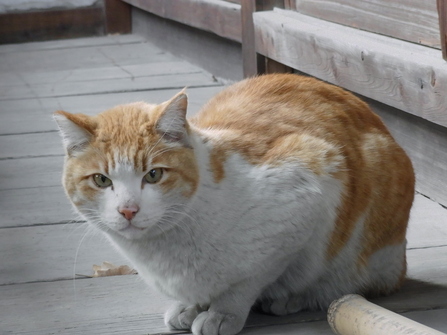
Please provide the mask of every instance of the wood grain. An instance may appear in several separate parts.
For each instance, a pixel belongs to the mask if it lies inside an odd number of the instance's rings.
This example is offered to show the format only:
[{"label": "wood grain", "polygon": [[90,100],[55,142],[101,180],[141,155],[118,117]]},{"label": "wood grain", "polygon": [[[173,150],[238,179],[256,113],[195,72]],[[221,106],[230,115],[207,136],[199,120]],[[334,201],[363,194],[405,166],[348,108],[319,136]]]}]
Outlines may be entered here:
[{"label": "wood grain", "polygon": [[0,228],[8,228],[50,224],[70,222],[80,220],[77,214],[75,214],[70,203],[65,195],[62,185],[57,185],[38,188],[25,188],[4,190],[0,190],[0,212],[2,215],[2,219],[0,222]]},{"label": "wood grain", "polygon": [[61,333],[65,334],[128,335],[134,335],[162,333],[168,331],[163,321],[163,313],[172,302],[156,292],[148,289],[138,276],[117,276],[89,279],[79,279],[74,282],[70,280],[0,286],[0,309],[2,313],[0,320],[0,328],[3,334],[15,334],[44,335]]},{"label": "wood grain", "polygon": [[0,236],[0,250],[2,257],[2,261],[0,265],[0,285],[42,281],[48,281],[72,279],[76,277],[89,276],[93,274],[92,264],[100,264],[104,261],[108,261],[116,265],[130,264],[128,260],[121,256],[105,238],[86,224],[82,223],[75,223],[28,227],[23,227],[2,229]]},{"label": "wood grain", "polygon": [[23,188],[28,188],[54,186],[60,185],[62,176],[63,156],[51,156],[49,157],[42,157],[30,158],[16,159],[0,160],[0,190],[9,190]]},{"label": "wood grain", "polygon": [[295,8],[300,13],[333,22],[368,31],[438,48],[440,48],[441,44],[439,36],[438,18],[435,0],[422,1],[418,0],[364,0],[360,1],[356,0],[295,0]]},{"label": "wood grain", "polygon": [[433,247],[447,246],[447,209],[435,202],[420,194],[416,194],[413,205],[408,226],[407,235],[407,249],[415,249]]},{"label": "wood grain", "polygon": [[126,2],[141,9],[164,18],[172,20],[197,28],[214,33],[219,36],[227,38],[234,41],[241,42],[241,22],[240,5],[233,3],[224,1],[202,0],[197,1],[189,0],[178,1],[176,0],[123,0]]},{"label": "wood grain", "polygon": [[210,74],[201,73],[190,73],[166,74],[150,76],[133,77],[129,76],[124,78],[102,79],[97,79],[92,78],[86,81],[73,82],[67,81],[61,81],[60,83],[42,84],[32,87],[26,85],[16,86],[3,86],[0,92],[0,100],[7,100],[29,98],[40,98],[57,97],[79,95],[87,95],[109,93],[114,93],[151,90],[156,89],[169,89],[176,88],[180,90],[186,87],[197,87],[219,85]]},{"label": "wood grain", "polygon": [[407,112],[418,116],[440,125],[447,126],[447,95],[443,94],[447,89],[447,64],[441,59],[441,51],[331,23],[293,12],[278,9],[270,12],[258,12],[254,14],[256,44],[257,52],[293,68]]},{"label": "wood grain", "polygon": [[[172,55],[161,50],[161,49],[146,43],[136,43],[130,47],[127,45],[121,45],[117,43],[110,45],[89,46],[74,48],[55,48],[47,50],[43,49],[18,51],[13,53],[6,53],[2,54],[2,60],[0,63],[0,70],[1,74],[14,72],[19,74],[26,73],[23,75],[26,85],[26,78],[36,72],[66,70],[75,69],[73,70],[82,69],[86,70],[91,69],[109,67],[116,67],[140,64],[147,64],[173,61],[178,60]],[[87,74],[85,79],[90,78]]]},{"label": "wood grain", "polygon": [[[81,95],[58,97],[9,100],[2,101],[0,105],[0,134],[5,135],[10,134],[31,133],[53,131],[57,130],[56,124],[52,119],[52,113],[57,110],[64,110],[75,113],[83,113],[91,115],[95,114],[120,104],[138,101],[145,101],[151,103],[160,103],[169,99],[180,91],[177,89],[168,89],[164,90],[154,90],[114,93],[109,93],[90,95],[85,96]],[[191,116],[199,110],[208,99],[222,90],[222,86],[204,86],[206,87],[187,88],[188,98],[188,116]],[[3,147],[0,144],[0,153]]]},{"label": "wood grain", "polygon": [[44,133],[40,133],[20,134],[7,136],[3,136],[1,140],[2,142],[0,148],[0,160],[7,160],[21,158],[29,158],[43,156],[60,156],[65,154],[62,145],[61,138],[57,132],[46,132]]},{"label": "wood grain", "polygon": [[110,35],[112,36],[85,37],[81,38],[52,41],[33,42],[13,44],[1,45],[0,50],[0,54],[15,52],[24,52],[28,51],[33,52],[38,51],[60,49],[73,49],[81,47],[113,45],[119,44],[120,45],[129,47],[133,44],[145,43],[146,41],[143,37],[136,35]]}]

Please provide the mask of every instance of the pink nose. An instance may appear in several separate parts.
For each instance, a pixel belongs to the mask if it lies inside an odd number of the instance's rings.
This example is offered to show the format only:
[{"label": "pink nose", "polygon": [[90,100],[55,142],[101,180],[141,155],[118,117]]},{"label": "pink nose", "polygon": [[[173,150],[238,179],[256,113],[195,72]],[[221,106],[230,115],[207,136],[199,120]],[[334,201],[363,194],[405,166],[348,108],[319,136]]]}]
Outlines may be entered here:
[{"label": "pink nose", "polygon": [[123,207],[118,209],[119,213],[129,221],[134,218],[138,211],[139,211],[139,207],[137,206],[131,206],[127,207]]}]

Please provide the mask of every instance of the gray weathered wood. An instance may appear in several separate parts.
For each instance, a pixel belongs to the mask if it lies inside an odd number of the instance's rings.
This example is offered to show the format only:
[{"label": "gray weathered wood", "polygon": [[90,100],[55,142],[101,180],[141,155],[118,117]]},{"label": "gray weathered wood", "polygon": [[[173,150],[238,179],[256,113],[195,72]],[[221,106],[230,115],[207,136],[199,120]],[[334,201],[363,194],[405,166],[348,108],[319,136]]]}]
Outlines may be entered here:
[{"label": "gray weathered wood", "polygon": [[[172,301],[148,288],[135,276],[120,276],[104,278],[77,280],[75,284],[71,281],[63,281],[47,283],[34,283],[0,287],[2,317],[0,321],[0,328],[6,333],[46,334],[60,331],[62,326],[71,334],[143,334],[168,333],[163,323],[162,315]],[[331,334],[323,314],[316,318],[310,313],[301,313],[304,318],[294,323],[287,324],[286,318],[251,314],[247,327],[241,334]],[[446,325],[444,321],[445,309],[427,311],[417,311],[402,314],[405,316],[428,325],[442,331],[446,331]],[[17,315],[26,315],[26,318],[17,318]],[[305,323],[306,314],[309,317]]]},{"label": "gray weathered wood", "polygon": [[175,0],[123,0],[126,2],[141,9],[170,20],[174,20],[181,23],[213,33],[219,36],[227,38],[239,42],[241,41],[241,28],[240,5],[231,3],[225,1],[205,0],[194,1],[190,0],[177,1]]},{"label": "gray weathered wood", "polygon": [[0,148],[0,160],[18,158],[24,158],[44,156],[60,156],[64,154],[61,138],[57,132],[47,132],[43,133],[20,134],[1,137]]},{"label": "gray weathered wood", "polygon": [[165,62],[160,62],[144,64],[117,66],[100,66],[93,68],[79,68],[67,70],[63,70],[51,71],[42,69],[24,75],[20,73],[14,72],[4,73],[0,78],[0,88],[4,89],[10,86],[14,86],[11,90],[15,90],[15,86],[45,84],[57,84],[56,87],[62,83],[75,82],[81,82],[103,80],[109,80],[125,78],[132,78],[162,75],[184,74],[199,73],[203,73],[204,71],[184,61],[167,61]]},{"label": "gray weathered wood", "polygon": [[[57,110],[64,110],[75,113],[83,113],[92,115],[113,107],[120,104],[138,101],[145,101],[151,103],[160,103],[167,100],[178,93],[179,89],[168,89],[164,90],[155,90],[106,94],[99,94],[84,96],[74,96],[36,99],[27,99],[2,101],[0,105],[0,134],[13,134],[33,132],[54,131],[57,129],[56,123],[52,120],[52,113]],[[188,99],[188,115],[192,115],[198,111],[206,101],[221,90],[222,86],[208,86],[210,87],[190,88],[187,89]]]},{"label": "gray weathered wood", "polygon": [[0,327],[2,334],[28,334],[32,335],[63,334],[102,334],[106,335],[115,334],[138,335],[168,331],[163,322],[162,313],[172,302],[159,294],[147,288],[138,276],[116,276],[91,279],[59,281],[0,286],[0,310],[2,314],[0,321]]},{"label": "gray weathered wood", "polygon": [[220,37],[212,33],[184,25],[174,21],[166,19],[135,7],[132,9],[133,31],[136,34],[140,34],[159,47],[172,53],[178,55],[189,62],[197,65],[211,73],[217,77],[232,80],[238,80],[243,79],[241,47],[240,43],[235,41]]},{"label": "gray weathered wood", "polygon": [[0,95],[0,100],[5,100],[29,98],[41,98],[76,95],[89,95],[94,94],[128,92],[141,90],[162,89],[169,89],[176,88],[181,89],[187,86],[194,87],[220,85],[211,75],[202,72],[200,73],[174,74],[168,75],[158,75],[143,77],[133,77],[108,79],[71,82],[62,81],[57,83],[45,84],[41,84],[33,86],[26,85],[18,86],[3,86]]},{"label": "gray weathered wood", "polygon": [[48,71],[85,68],[89,68],[143,64],[177,60],[174,56],[163,51],[151,44],[145,43],[131,44],[131,47],[117,44],[100,46],[96,47],[92,46],[81,48],[58,49],[27,51],[8,53],[2,54],[2,60],[0,63],[0,73],[6,73],[10,72],[25,73],[40,72],[42,68]]},{"label": "gray weathered wood", "polygon": [[427,198],[419,194],[416,194],[410,217],[407,235],[407,248],[411,249],[441,246],[447,246],[447,209]]},{"label": "gray weathered wood", "polygon": [[103,261],[108,261],[116,265],[130,264],[128,260],[119,254],[99,232],[94,231],[84,223],[74,223],[72,224],[60,224],[31,227],[5,228],[0,230],[0,253],[1,257],[0,268],[0,285],[42,281],[49,281],[71,279],[76,277],[91,276],[93,272],[92,268],[93,264],[101,265]]},{"label": "gray weathered wood", "polygon": [[79,220],[78,215],[74,213],[71,205],[65,195],[61,184],[56,186],[28,188],[24,188],[11,190],[0,190],[0,211],[2,218],[0,221],[0,228],[46,224],[69,222],[75,220]]},{"label": "gray weathered wood", "polygon": [[300,13],[312,16],[329,21],[397,38],[438,48],[440,48],[440,41],[438,19],[435,1],[405,0],[369,0],[365,1],[349,0],[294,0],[296,9]]},{"label": "gray weathered wood", "polygon": [[[417,249],[411,249],[407,251],[408,271],[408,277],[413,279],[425,281],[436,284],[444,285],[444,289],[447,289],[447,246],[440,247],[432,247]],[[445,298],[445,302],[447,303],[447,298]]]},{"label": "gray weathered wood", "polygon": [[61,181],[63,161],[63,156],[50,156],[46,157],[42,157],[4,160],[0,160],[0,190],[54,186],[60,185]]},{"label": "gray weathered wood", "polygon": [[259,58],[255,48],[254,33],[253,14],[256,10],[256,1],[245,1],[241,3],[241,13],[242,35],[241,41],[242,45],[243,65],[244,77],[251,77],[256,75],[265,72],[262,68],[263,62],[262,56]]},{"label": "gray weathered wood", "polygon": [[415,321],[428,326],[434,329],[442,332],[447,334],[447,325],[445,321],[445,317],[447,314],[447,309],[437,309],[433,310],[419,311],[405,313],[402,315]]},{"label": "gray weathered wood", "polygon": [[447,65],[441,57],[441,51],[375,34],[342,26],[293,12],[277,9],[272,12],[256,12],[254,16],[257,52],[268,57],[301,71],[402,110],[447,127],[447,95],[443,94],[447,89]]},{"label": "gray weathered wood", "polygon": [[98,37],[89,37],[48,41],[11,44],[0,45],[0,54],[5,53],[27,52],[40,50],[63,49],[82,48],[90,46],[121,45],[125,44],[129,46],[131,44],[146,43],[147,41],[141,36],[130,34],[125,35],[113,35]]}]

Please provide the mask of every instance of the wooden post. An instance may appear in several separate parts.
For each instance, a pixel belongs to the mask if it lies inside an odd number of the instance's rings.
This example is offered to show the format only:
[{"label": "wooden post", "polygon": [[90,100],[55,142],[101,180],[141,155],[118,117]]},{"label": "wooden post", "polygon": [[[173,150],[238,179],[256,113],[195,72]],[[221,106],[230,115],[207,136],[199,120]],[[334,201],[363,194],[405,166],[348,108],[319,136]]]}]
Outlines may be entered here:
[{"label": "wooden post", "polygon": [[104,8],[105,30],[105,34],[126,34],[131,33],[131,6],[123,1],[119,0],[104,0]]},{"label": "wooden post", "polygon": [[254,25],[253,20],[253,13],[256,11],[262,11],[271,10],[275,7],[284,8],[286,0],[243,0],[241,3],[242,37],[242,49],[243,63],[244,77],[250,77],[264,73],[275,72],[291,72],[290,68],[267,58],[257,53],[256,53]]},{"label": "wooden post", "polygon": [[440,33],[441,41],[441,45],[443,58],[447,61],[447,0],[437,0],[437,6],[439,17]]},{"label": "wooden post", "polygon": [[265,68],[262,68],[264,62],[262,58],[256,53],[254,37],[254,29],[253,18],[252,14],[256,11],[256,0],[246,0],[241,2],[241,9],[242,31],[242,45],[243,67],[244,77],[251,77],[265,72]]}]

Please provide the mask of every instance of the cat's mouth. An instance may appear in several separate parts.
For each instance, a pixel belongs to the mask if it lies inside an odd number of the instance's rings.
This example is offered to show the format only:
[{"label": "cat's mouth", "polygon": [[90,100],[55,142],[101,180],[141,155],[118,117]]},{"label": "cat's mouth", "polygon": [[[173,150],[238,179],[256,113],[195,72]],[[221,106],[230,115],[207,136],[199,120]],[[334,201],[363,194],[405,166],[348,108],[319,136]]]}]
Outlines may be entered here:
[{"label": "cat's mouth", "polygon": [[130,221],[127,226],[118,230],[118,232],[124,236],[124,237],[132,239],[143,236],[142,235],[142,233],[148,228],[142,227],[138,227],[133,224]]}]

